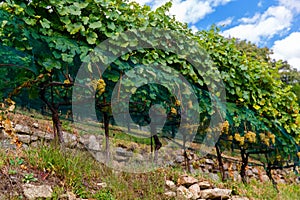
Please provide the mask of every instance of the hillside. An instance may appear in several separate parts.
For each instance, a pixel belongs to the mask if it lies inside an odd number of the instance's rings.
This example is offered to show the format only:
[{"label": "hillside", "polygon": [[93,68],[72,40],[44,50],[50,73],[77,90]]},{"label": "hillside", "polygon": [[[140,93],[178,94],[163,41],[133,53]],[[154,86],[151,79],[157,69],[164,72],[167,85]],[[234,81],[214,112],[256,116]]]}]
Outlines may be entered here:
[{"label": "hillside", "polygon": [[[19,140],[23,143],[21,148],[15,148],[15,144],[10,144],[10,140],[4,132],[1,133],[0,166],[1,171],[0,182],[0,199],[27,199],[35,195],[51,199],[201,199],[209,199],[213,198],[220,199],[296,199],[300,193],[297,177],[292,173],[278,170],[273,172],[279,188],[278,194],[265,174],[261,167],[249,166],[247,171],[248,185],[242,185],[238,171],[240,161],[230,154],[224,156],[226,161],[224,164],[229,181],[221,182],[216,158],[211,154],[205,157],[201,157],[195,152],[189,152],[191,174],[186,171],[182,151],[175,152],[174,161],[167,166],[157,168],[149,172],[141,173],[131,173],[109,168],[96,160],[91,149],[96,146],[86,142],[92,137],[100,138],[102,133],[81,135],[79,130],[72,128],[72,123],[63,120],[64,133],[67,137],[75,139],[79,144],[70,143],[65,148],[55,148],[51,143],[51,121],[46,117],[34,112],[18,112],[10,115]],[[149,150],[149,145],[127,140],[112,139],[113,146],[118,148],[119,156],[116,160],[121,163],[129,152],[135,152],[140,149]],[[121,131],[115,127],[111,127],[113,137],[120,138]],[[253,160],[250,165],[255,164]]]}]

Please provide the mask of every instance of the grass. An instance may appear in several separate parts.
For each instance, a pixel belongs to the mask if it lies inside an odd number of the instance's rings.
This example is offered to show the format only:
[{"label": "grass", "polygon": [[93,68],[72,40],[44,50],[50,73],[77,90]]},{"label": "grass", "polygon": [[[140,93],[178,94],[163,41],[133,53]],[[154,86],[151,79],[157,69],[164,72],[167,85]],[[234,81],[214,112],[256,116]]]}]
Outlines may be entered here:
[{"label": "grass", "polygon": [[[65,189],[73,191],[78,196],[82,198],[92,198],[101,199],[102,197],[106,199],[153,199],[153,197],[159,198],[164,193],[164,178],[160,172],[156,173],[156,172],[141,174],[134,174],[122,172],[116,172],[97,162],[86,152],[82,152],[73,150],[62,150],[56,149],[50,146],[45,146],[37,149],[31,149],[26,152],[26,158],[29,164],[41,170],[45,170],[53,176],[58,176],[64,183]],[[105,188],[98,187],[98,184],[105,182],[108,186]]]}]

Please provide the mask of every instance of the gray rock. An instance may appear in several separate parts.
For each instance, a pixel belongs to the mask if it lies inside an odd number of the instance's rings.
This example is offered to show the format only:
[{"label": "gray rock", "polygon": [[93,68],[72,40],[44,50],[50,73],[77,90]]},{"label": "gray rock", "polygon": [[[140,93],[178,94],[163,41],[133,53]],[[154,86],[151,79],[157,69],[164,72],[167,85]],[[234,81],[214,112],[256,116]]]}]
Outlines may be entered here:
[{"label": "gray rock", "polygon": [[17,138],[18,136],[19,141],[21,141],[21,142],[26,144],[30,144],[31,141],[30,136],[31,135],[20,134],[16,134]]},{"label": "gray rock", "polygon": [[166,183],[167,188],[171,190],[176,190],[176,186],[174,182],[169,180],[166,180],[165,185]]},{"label": "gray rock", "polygon": [[29,127],[27,126],[25,126],[20,124],[16,124],[14,128],[15,128],[16,133],[20,133],[31,134],[31,131]]},{"label": "gray rock", "polygon": [[35,147],[41,146],[39,145],[42,144],[38,141],[33,141],[30,145],[30,146]]},{"label": "gray rock", "polygon": [[27,199],[32,200],[40,198],[51,198],[52,196],[52,191],[53,193],[51,186],[47,185],[43,185],[37,186],[30,184],[25,184],[23,185],[22,186],[24,195]]},{"label": "gray rock", "polygon": [[176,191],[177,195],[177,198],[180,199],[191,199],[193,198],[193,194],[185,187],[181,185],[181,186],[178,187]]},{"label": "gray rock", "polygon": [[233,180],[239,182],[243,181],[242,180],[241,176],[238,171],[234,171],[233,174]]},{"label": "gray rock", "polygon": [[84,134],[86,135],[81,135],[79,138],[79,142],[85,146],[88,146],[89,140],[90,135]]},{"label": "gray rock", "polygon": [[286,183],[285,179],[281,178],[282,179],[279,179],[275,182],[282,184],[286,184]]},{"label": "gray rock", "polygon": [[134,156],[130,158],[132,159],[131,160],[137,163],[141,163],[146,161],[145,160],[144,156],[138,153],[136,153],[132,155]]},{"label": "gray rock", "polygon": [[106,188],[107,187],[107,183],[105,182],[100,182],[102,183],[97,183],[97,186],[100,186],[102,188]]},{"label": "gray rock", "polygon": [[269,177],[266,175],[262,175],[261,174],[260,179],[262,182],[266,182],[269,181]]},{"label": "gray rock", "polygon": [[205,168],[207,170],[210,172],[214,171],[213,170],[213,166],[211,165],[206,165]]},{"label": "gray rock", "polygon": [[164,193],[165,196],[169,198],[176,197],[176,192],[170,191],[168,191]]},{"label": "gray rock", "polygon": [[104,160],[105,162],[106,157],[106,153],[104,152],[98,151],[94,152],[96,151],[90,151],[91,155],[98,161],[103,163]]},{"label": "gray rock", "polygon": [[39,124],[36,122],[35,122],[31,125],[35,128],[39,128]]},{"label": "gray rock", "polygon": [[209,170],[205,168],[202,169],[203,172],[208,174],[209,172]]},{"label": "gray rock", "polygon": [[126,149],[119,147],[116,149],[116,154],[120,156],[127,157],[132,157],[133,156],[133,152],[127,151]]},{"label": "gray rock", "polygon": [[34,135],[30,135],[32,136],[30,138],[31,142],[37,141],[38,140],[38,136]]},{"label": "gray rock", "polygon": [[37,130],[32,134],[38,137],[43,140],[50,140],[54,139],[54,135],[52,133],[48,133],[44,131]]},{"label": "gray rock", "polygon": [[214,161],[210,159],[205,159],[205,163],[210,165],[214,165]]},{"label": "gray rock", "polygon": [[220,181],[220,176],[219,178],[218,174],[210,173],[208,174],[210,178],[214,181]]},{"label": "gray rock", "polygon": [[201,198],[206,199],[229,199],[230,195],[232,191],[228,189],[223,189],[216,188],[212,189],[209,189],[203,190],[199,193],[201,193]]},{"label": "gray rock", "polygon": [[96,137],[93,135],[92,134],[89,138],[89,140],[87,146],[88,149],[94,151],[101,151],[101,146],[99,142],[101,141],[97,141]]},{"label": "gray rock", "polygon": [[71,134],[67,132],[63,132],[63,135],[64,141],[67,147],[75,147],[77,144],[78,143],[77,136],[73,134]]},{"label": "gray rock", "polygon": [[223,168],[226,172],[227,171],[229,167],[229,163],[227,162],[223,164]]},{"label": "gray rock", "polygon": [[249,170],[246,170],[246,175],[250,177],[254,176],[254,174],[251,169],[247,169]]},{"label": "gray rock", "polygon": [[238,168],[235,162],[234,164],[233,162],[232,166],[232,170],[238,170]]},{"label": "gray rock", "polygon": [[256,175],[260,174],[259,173],[259,171],[255,166],[252,170],[252,172]]},{"label": "gray rock", "polygon": [[180,155],[178,155],[177,157],[176,155],[175,161],[176,163],[180,163],[184,162],[184,156]]},{"label": "gray rock", "polygon": [[207,189],[211,188],[211,184],[207,181],[201,181],[203,182],[199,182],[198,184],[201,190]]},{"label": "gray rock", "polygon": [[177,183],[179,184],[177,185],[182,185],[188,187],[198,182],[199,181],[195,178],[187,175],[183,175],[179,177]]},{"label": "gray rock", "polygon": [[113,158],[115,158],[113,159],[119,162],[127,162],[129,159],[129,157],[122,156],[116,155],[115,154]]},{"label": "gray rock", "polygon": [[200,188],[198,184],[194,184],[192,185],[187,189],[193,194],[193,195],[192,199],[196,199],[200,198]]}]

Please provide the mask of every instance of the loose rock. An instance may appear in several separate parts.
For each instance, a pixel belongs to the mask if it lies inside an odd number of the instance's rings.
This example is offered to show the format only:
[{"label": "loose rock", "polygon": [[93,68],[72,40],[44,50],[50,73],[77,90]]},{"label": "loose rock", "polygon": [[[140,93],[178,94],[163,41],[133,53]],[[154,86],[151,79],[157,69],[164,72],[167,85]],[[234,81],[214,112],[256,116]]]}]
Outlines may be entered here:
[{"label": "loose rock", "polygon": [[183,186],[179,186],[177,189],[177,197],[181,199],[190,199],[194,196],[193,195],[187,188]]},{"label": "loose rock", "polygon": [[228,189],[223,189],[215,188],[213,189],[207,189],[200,192],[201,194],[201,198],[206,199],[229,199],[230,195],[232,191]]},{"label": "loose rock", "polygon": [[200,196],[200,188],[198,184],[194,184],[192,185],[187,189],[193,194],[192,200],[193,199],[198,199]]},{"label": "loose rock", "polygon": [[208,189],[211,187],[210,183],[207,181],[201,181],[203,182],[199,182],[198,184],[201,190]]},{"label": "loose rock", "polygon": [[175,190],[176,190],[176,186],[174,182],[169,180],[166,180],[166,183],[165,183],[168,189]]},{"label": "loose rock", "polygon": [[198,182],[199,181],[195,178],[187,175],[183,175],[179,177],[177,182],[180,186],[181,185],[188,187]]},{"label": "loose rock", "polygon": [[176,197],[176,192],[170,191],[168,191],[164,193],[164,195],[171,198],[172,197]]},{"label": "loose rock", "polygon": [[32,200],[40,198],[51,198],[52,196],[52,191],[53,193],[51,186],[45,185],[36,186],[31,184],[25,184],[21,187],[23,188],[23,192],[26,198],[30,200]]}]

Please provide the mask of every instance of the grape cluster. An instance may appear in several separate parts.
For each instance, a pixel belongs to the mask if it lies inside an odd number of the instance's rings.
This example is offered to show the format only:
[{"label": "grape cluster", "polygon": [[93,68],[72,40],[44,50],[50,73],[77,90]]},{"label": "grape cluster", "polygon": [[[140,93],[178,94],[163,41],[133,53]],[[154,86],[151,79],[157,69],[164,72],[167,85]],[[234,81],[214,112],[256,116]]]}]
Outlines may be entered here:
[{"label": "grape cluster", "polygon": [[181,105],[181,101],[177,100],[175,102],[175,106],[180,106]]},{"label": "grape cluster", "polygon": [[177,110],[176,109],[172,107],[170,111],[171,114],[176,115],[177,115]]},{"label": "grape cluster", "polygon": [[221,133],[224,134],[226,134],[227,135],[229,131],[229,122],[228,121],[224,121],[222,125],[222,129]]},{"label": "grape cluster", "polygon": [[105,82],[103,79],[99,79],[97,82],[96,89],[98,94],[101,95],[105,92],[106,83]]},{"label": "grape cluster", "polygon": [[256,141],[256,133],[255,133],[251,131],[247,131],[244,136],[250,143],[255,143]]},{"label": "grape cluster", "polygon": [[238,133],[235,133],[234,138],[237,142],[240,142],[238,143],[242,146],[243,144],[244,146],[245,138]]},{"label": "grape cluster", "polygon": [[275,143],[275,135],[269,132],[266,133],[268,134],[261,133],[259,134],[260,136],[261,141],[268,146],[270,146],[270,140],[274,145]]}]

